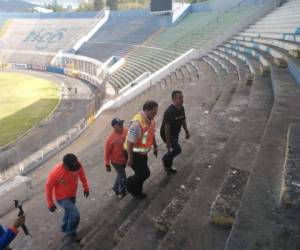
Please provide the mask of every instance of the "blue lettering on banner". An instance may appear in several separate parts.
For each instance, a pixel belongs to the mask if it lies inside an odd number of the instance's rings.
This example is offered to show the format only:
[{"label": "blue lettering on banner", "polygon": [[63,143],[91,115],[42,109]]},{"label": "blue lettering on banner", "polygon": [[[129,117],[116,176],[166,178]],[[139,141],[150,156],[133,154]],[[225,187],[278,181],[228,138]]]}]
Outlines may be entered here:
[{"label": "blue lettering on banner", "polygon": [[47,49],[50,44],[55,43],[59,41],[64,38],[64,36],[67,31],[67,29],[65,28],[61,28],[56,30],[52,32],[47,31],[43,28],[39,30],[35,30],[31,31],[23,41],[23,42],[34,43],[36,49]]}]

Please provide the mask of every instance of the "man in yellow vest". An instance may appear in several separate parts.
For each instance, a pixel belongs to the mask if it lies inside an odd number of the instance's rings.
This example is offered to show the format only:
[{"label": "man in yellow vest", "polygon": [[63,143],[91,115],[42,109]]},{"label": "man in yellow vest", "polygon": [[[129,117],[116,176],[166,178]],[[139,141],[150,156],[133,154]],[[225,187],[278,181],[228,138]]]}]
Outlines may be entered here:
[{"label": "man in yellow vest", "polygon": [[143,184],[146,179],[150,177],[150,171],[147,162],[148,158],[148,154],[151,150],[153,146],[153,150],[154,154],[157,158],[157,146],[155,138],[155,124],[154,117],[156,116],[158,109],[158,104],[154,101],[146,101],[143,106],[143,111],[136,114],[133,118],[130,123],[128,132],[124,147],[128,154],[128,160],[127,165],[131,167],[134,171],[134,175],[128,177],[126,183],[127,191],[131,194],[136,198],[141,200],[146,198],[147,196],[143,191]]}]

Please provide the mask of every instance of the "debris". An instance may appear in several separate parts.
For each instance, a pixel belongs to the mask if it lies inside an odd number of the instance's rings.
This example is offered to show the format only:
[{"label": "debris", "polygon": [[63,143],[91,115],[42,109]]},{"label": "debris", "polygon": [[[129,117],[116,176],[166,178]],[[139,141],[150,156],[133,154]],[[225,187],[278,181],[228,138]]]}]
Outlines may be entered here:
[{"label": "debris", "polygon": [[201,180],[200,177],[197,177],[196,180],[200,181]]},{"label": "debris", "polygon": [[181,185],[180,187],[181,189],[185,189],[186,188],[185,185]]},{"label": "debris", "polygon": [[204,114],[209,114],[209,112],[210,111],[206,110],[205,109]]},{"label": "debris", "polygon": [[211,168],[213,166],[209,165],[208,164],[207,168]]},{"label": "debris", "polygon": [[231,117],[229,118],[232,122],[237,123],[241,122],[241,120],[237,117]]},{"label": "debris", "polygon": [[233,170],[232,173],[235,175],[237,172],[237,170]]}]

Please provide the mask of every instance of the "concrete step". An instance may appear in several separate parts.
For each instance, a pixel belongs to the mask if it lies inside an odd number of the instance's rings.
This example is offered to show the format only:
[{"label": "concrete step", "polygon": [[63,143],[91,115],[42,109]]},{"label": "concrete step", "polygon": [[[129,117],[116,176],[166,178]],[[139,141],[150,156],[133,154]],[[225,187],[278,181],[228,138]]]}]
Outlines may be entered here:
[{"label": "concrete step", "polygon": [[[209,160],[211,166],[209,171],[207,171],[205,175],[200,177],[201,179],[182,211],[177,217],[173,226],[170,230],[158,249],[223,249],[229,230],[221,228],[216,228],[209,223],[209,208],[213,200],[214,196],[222,182],[225,174],[238,149],[238,145],[234,139],[236,134],[235,131],[239,129],[239,122],[234,126],[231,118],[234,117],[242,119],[244,113],[247,109],[247,103],[243,103],[242,107],[237,111],[237,100],[242,100],[245,96],[241,99],[236,93],[223,118],[223,122],[219,124],[219,130],[215,129],[213,131],[219,131],[219,134],[228,139],[223,142],[223,146],[218,151],[213,153],[209,152],[210,145],[218,145],[217,137],[213,138],[206,148],[201,151],[200,162],[202,157]],[[245,91],[242,86],[236,89],[241,93]],[[243,83],[247,86],[249,95],[251,88]],[[197,173],[193,173],[193,176],[198,176]],[[232,139],[228,141],[229,138],[233,138]]]},{"label": "concrete step", "polygon": [[255,78],[249,102],[248,109],[236,132],[232,138],[238,146],[237,154],[230,167],[215,199],[211,207],[210,216],[212,223],[227,226],[232,226],[239,208],[242,197],[251,171],[254,163],[255,158],[259,148],[260,143],[268,117],[272,107],[273,102],[272,89],[270,80],[260,76]]},{"label": "concrete step", "polygon": [[199,80],[199,76],[197,68],[194,64],[193,61],[190,61],[186,66],[189,71],[191,74],[193,79],[197,80],[198,78]]},{"label": "concrete step", "polygon": [[300,142],[299,144],[300,134],[300,124],[290,124],[287,136],[288,137],[287,142],[285,167],[284,172],[284,178],[282,190],[281,195],[281,200],[282,204],[286,207],[293,207],[298,208],[300,204],[299,203],[299,189],[300,185],[299,174],[299,150]]},{"label": "concrete step", "polygon": [[234,49],[230,48],[230,46],[225,47],[221,46],[217,48],[223,52],[225,52],[233,56],[234,57],[238,58],[246,63],[252,75],[256,74],[260,74],[260,63],[253,57],[249,55],[245,55],[244,53],[240,53],[240,52]]},{"label": "concrete step", "polygon": [[219,63],[206,56],[202,57],[202,60],[212,67],[212,68],[218,77],[219,76],[226,76],[226,72],[221,66]]},{"label": "concrete step", "polygon": [[[219,239],[216,241],[220,242],[219,233],[223,238],[223,244],[221,244],[220,249],[223,248],[226,240],[226,229],[217,230],[217,232],[213,231],[214,227],[209,225],[208,218],[208,210],[207,206],[210,206],[210,204],[201,205],[203,201],[198,198],[205,196],[206,193],[210,193],[213,189],[204,187],[206,188],[206,192],[201,192],[199,191],[193,196],[198,202],[192,199],[186,203],[191,205],[191,207],[186,206],[173,227],[174,230],[169,233],[164,241],[161,245],[161,249],[179,249],[179,243],[182,248],[182,242],[184,242],[184,249],[195,249],[195,245],[199,249],[218,249],[216,245],[211,244],[214,240]],[[235,157],[230,157],[239,147],[239,141],[244,140],[254,132],[250,127],[245,127],[246,122],[254,124],[253,118],[257,115],[259,110],[257,112],[253,113],[256,109],[256,103],[262,95],[263,90],[270,97],[265,99],[265,105],[262,105],[261,119],[256,121],[260,127],[261,123],[266,122],[268,114],[265,112],[270,111],[272,102],[272,96],[270,82],[266,84],[266,79],[260,76],[259,79],[253,87],[248,106],[252,110],[245,113],[248,113],[246,121],[242,120],[237,129],[235,129],[234,133],[231,137],[231,141],[226,146],[227,150],[224,149],[223,157],[220,158],[219,165],[216,163],[212,165],[215,169],[221,169],[230,159],[239,159],[239,151]],[[202,209],[206,209],[206,222],[202,222],[203,216],[201,216]],[[202,217],[196,222],[191,221],[198,217]],[[253,139],[259,140],[260,136],[256,135]],[[187,229],[189,230],[188,235],[182,232]],[[209,239],[211,234],[215,235],[213,240]],[[241,92],[246,91],[242,88],[238,88]],[[206,183],[208,187],[211,180]],[[221,182],[224,175],[220,174],[221,175]],[[195,206],[199,205],[200,209]],[[237,104],[239,102],[231,102]],[[209,233],[205,233],[207,229]],[[193,235],[192,239],[188,239]],[[233,165],[228,163],[228,166]],[[236,98],[238,101],[240,98]],[[218,188],[217,184],[215,188]]]},{"label": "concrete step", "polygon": [[[230,235],[226,244],[226,249],[255,249],[258,245],[264,249],[277,249],[276,242],[278,241],[276,233],[280,228],[277,218],[280,214],[277,208],[280,198],[281,189],[283,178],[283,172],[285,159],[286,143],[286,137],[289,125],[290,123],[300,123],[298,112],[300,105],[300,91],[286,69],[273,68],[271,72],[272,78],[273,90],[275,94],[275,102],[267,124],[266,128],[258,154],[256,158],[252,172],[240,206],[240,211],[237,216]],[[292,249],[288,247],[280,249]]]},{"label": "concrete step", "polygon": [[[97,245],[98,239],[102,239],[102,243],[103,249],[110,249],[114,244],[116,240],[113,233],[120,227],[122,223],[127,217],[134,218],[134,215],[139,213],[144,210],[147,206],[147,201],[142,204],[138,204],[130,202],[131,198],[129,195],[121,201],[119,205],[120,209],[117,209],[117,213],[113,208],[110,213],[106,214],[106,218],[101,221],[97,222],[98,227],[88,234],[83,241],[85,244],[85,249],[97,249]],[[151,191],[149,199],[153,199],[169,181],[169,178],[164,178],[165,174],[161,174],[162,168],[161,171],[151,176],[151,184],[146,184],[145,189],[150,186],[150,191]],[[208,103],[207,98],[215,102],[215,94],[205,91],[205,85],[201,86],[193,86],[194,90],[200,87],[201,91],[199,90],[195,92],[204,97],[203,102]],[[164,100],[165,98],[169,104],[170,102],[169,91],[169,87],[163,91]],[[196,111],[199,104],[199,100],[188,99],[192,102],[191,104],[194,108]],[[208,91],[210,91],[212,82],[207,83],[209,86]],[[207,108],[208,105],[201,105],[200,108]],[[181,167],[185,163],[183,162],[179,163]],[[186,145],[188,151],[190,150],[188,145]],[[153,96],[157,96],[157,93],[153,94]],[[124,223],[124,228],[128,227]],[[166,93],[169,93],[167,97],[166,99]],[[128,222],[130,226],[130,218]],[[192,92],[194,95],[194,91],[189,91]],[[191,132],[195,133],[193,130]],[[109,221],[106,219],[109,218]],[[188,87],[189,89],[192,87]]]},{"label": "concrete step", "polygon": [[[224,85],[228,84],[226,89],[210,113],[213,118],[208,118],[203,121],[200,126],[197,126],[198,130],[204,136],[205,140],[202,144],[196,142],[197,149],[193,155],[191,150],[189,160],[186,161],[185,171],[174,177],[171,183],[168,184],[160,195],[158,195],[149,207],[139,219],[137,223],[133,225],[125,237],[120,242],[115,249],[155,249],[168,230],[177,214],[180,212],[195,186],[199,182],[199,178],[196,177],[201,176],[210,169],[206,166],[210,164],[204,159],[200,160],[199,152],[206,151],[219,151],[224,143],[224,137],[214,133],[210,134],[210,128],[209,124],[216,123],[220,119],[219,115],[227,108],[229,104],[228,99],[232,99],[233,92],[231,92],[232,86],[226,81]],[[198,170],[198,175],[194,173]],[[169,193],[173,193],[172,197]],[[219,148],[215,143],[220,146]]]},{"label": "concrete step", "polygon": [[255,60],[259,63],[259,73],[265,76],[269,76],[270,74],[270,69],[271,65],[273,62],[273,58],[258,51],[254,49],[245,47],[241,45],[238,45],[229,43],[225,43],[224,45],[225,47],[230,48],[243,54],[249,56]]},{"label": "concrete step", "polygon": [[249,69],[248,65],[242,60],[237,57],[233,56],[230,54],[218,49],[219,50],[212,51],[216,54],[233,64],[237,68],[237,72],[239,80],[245,81],[250,85],[251,85],[253,81],[253,78],[252,74]]}]

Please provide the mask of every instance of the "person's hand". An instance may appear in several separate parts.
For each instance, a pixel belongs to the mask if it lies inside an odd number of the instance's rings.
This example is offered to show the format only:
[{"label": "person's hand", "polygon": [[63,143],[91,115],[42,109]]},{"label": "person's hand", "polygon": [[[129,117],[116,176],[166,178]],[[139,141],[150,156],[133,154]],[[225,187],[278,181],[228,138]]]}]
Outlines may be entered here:
[{"label": "person's hand", "polygon": [[25,224],[25,215],[18,217],[14,222],[13,226],[16,228],[18,228]]},{"label": "person's hand", "polygon": [[190,137],[190,134],[188,130],[186,133],[186,137],[185,135],[186,139],[187,141]]},{"label": "person's hand", "polygon": [[154,146],[153,149],[153,153],[156,158],[158,157],[158,150],[157,146]]},{"label": "person's hand", "polygon": [[106,165],[105,167],[107,172],[111,172],[111,166],[110,165]]},{"label": "person's hand", "polygon": [[84,196],[86,199],[89,195],[89,191],[84,191]]},{"label": "person's hand", "polygon": [[50,212],[55,212],[56,208],[56,205],[52,205],[52,206],[48,208]]},{"label": "person's hand", "polygon": [[127,166],[128,166],[132,167],[133,163],[133,160],[130,156],[127,161]]},{"label": "person's hand", "polygon": [[167,142],[166,144],[168,152],[172,151],[172,146],[171,142]]}]

